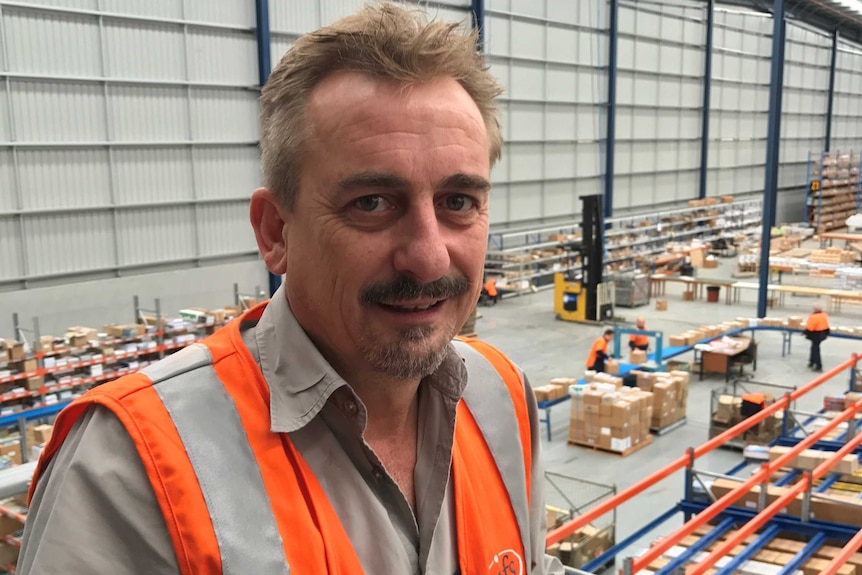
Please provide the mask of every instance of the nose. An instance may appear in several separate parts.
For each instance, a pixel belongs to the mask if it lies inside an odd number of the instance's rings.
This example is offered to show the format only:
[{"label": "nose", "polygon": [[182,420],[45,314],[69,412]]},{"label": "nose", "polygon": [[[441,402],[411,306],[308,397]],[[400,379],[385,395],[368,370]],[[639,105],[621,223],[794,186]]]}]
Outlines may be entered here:
[{"label": "nose", "polygon": [[394,266],[396,271],[410,276],[420,283],[429,283],[446,275],[450,266],[450,257],[445,235],[445,230],[441,228],[433,202],[429,201],[412,206],[407,216],[402,219],[399,231],[398,245],[394,257]]}]

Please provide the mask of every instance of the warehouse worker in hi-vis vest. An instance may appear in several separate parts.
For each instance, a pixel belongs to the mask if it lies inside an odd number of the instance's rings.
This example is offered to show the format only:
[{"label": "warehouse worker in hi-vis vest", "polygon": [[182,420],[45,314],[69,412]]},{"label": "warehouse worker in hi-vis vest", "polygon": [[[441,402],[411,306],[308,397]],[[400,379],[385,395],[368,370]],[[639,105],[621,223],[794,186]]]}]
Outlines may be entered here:
[{"label": "warehouse worker in hi-vis vest", "polygon": [[442,21],[426,24],[418,15],[390,5],[378,5],[297,40],[272,74],[261,96],[263,182],[250,201],[250,218],[262,257],[273,274],[286,274],[286,282],[269,301],[254,308],[204,340],[134,374],[96,388],[65,409],[38,464],[18,573],[238,575],[405,574],[509,575],[563,573],[558,559],[545,557],[545,520],[539,426],[534,395],[522,372],[500,352],[479,340],[452,340],[473,309],[481,290],[488,230],[490,167],[500,156],[501,133],[494,101],[501,91],[475,46],[476,37]]}]

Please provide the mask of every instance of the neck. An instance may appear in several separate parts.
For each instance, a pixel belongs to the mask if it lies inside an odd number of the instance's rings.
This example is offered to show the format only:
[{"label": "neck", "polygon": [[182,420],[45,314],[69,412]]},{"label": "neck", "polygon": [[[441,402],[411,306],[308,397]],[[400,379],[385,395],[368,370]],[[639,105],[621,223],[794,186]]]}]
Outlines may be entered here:
[{"label": "neck", "polygon": [[416,427],[418,412],[418,396],[419,380],[413,381],[394,380],[378,377],[373,380],[362,378],[351,378],[350,384],[367,409],[366,439],[370,441],[379,438],[393,438],[414,432]]}]

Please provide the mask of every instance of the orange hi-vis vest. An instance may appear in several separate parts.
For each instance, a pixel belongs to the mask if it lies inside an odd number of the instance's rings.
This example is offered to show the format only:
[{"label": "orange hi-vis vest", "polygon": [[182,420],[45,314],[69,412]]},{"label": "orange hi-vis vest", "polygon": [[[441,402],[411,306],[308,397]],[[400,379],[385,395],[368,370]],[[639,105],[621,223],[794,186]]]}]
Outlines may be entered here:
[{"label": "orange hi-vis vest", "polygon": [[[233,321],[212,336],[138,372],[93,389],[71,403],[56,419],[54,432],[39,461],[29,495],[78,418],[92,405],[101,405],[114,413],[134,441],[166,523],[182,575],[355,575],[363,572],[355,551],[320,483],[287,434],[270,432],[269,388],[251,353],[241,341],[240,320],[260,318],[265,302]],[[475,339],[454,342],[467,367],[468,383],[457,407],[452,467],[459,564],[462,575],[529,573],[541,557],[531,557],[529,513],[532,460],[529,415],[521,373],[499,351]]]},{"label": "orange hi-vis vest", "polygon": [[830,329],[827,313],[821,312],[816,312],[809,316],[806,323],[806,330],[813,332],[825,331]]},{"label": "orange hi-vis vest", "polygon": [[587,369],[591,369],[595,365],[597,358],[597,352],[601,351],[607,354],[608,348],[608,343],[602,335],[596,340],[595,340],[589,352],[586,364]]},{"label": "orange hi-vis vest", "polygon": [[639,334],[631,334],[629,340],[632,343],[637,347],[647,346],[649,343],[649,338],[647,335]]}]

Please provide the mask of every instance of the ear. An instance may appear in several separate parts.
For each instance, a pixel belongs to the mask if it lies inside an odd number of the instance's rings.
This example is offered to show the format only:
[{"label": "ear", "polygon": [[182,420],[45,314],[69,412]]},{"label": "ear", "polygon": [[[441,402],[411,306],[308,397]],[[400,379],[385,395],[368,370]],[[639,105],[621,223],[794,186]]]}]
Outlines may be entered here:
[{"label": "ear", "polygon": [[286,224],[282,211],[285,209],[276,195],[271,191],[265,188],[258,188],[252,195],[250,205],[250,219],[255,235],[259,250],[267,267],[273,274],[282,275],[286,272],[286,253],[287,249],[284,231]]}]

